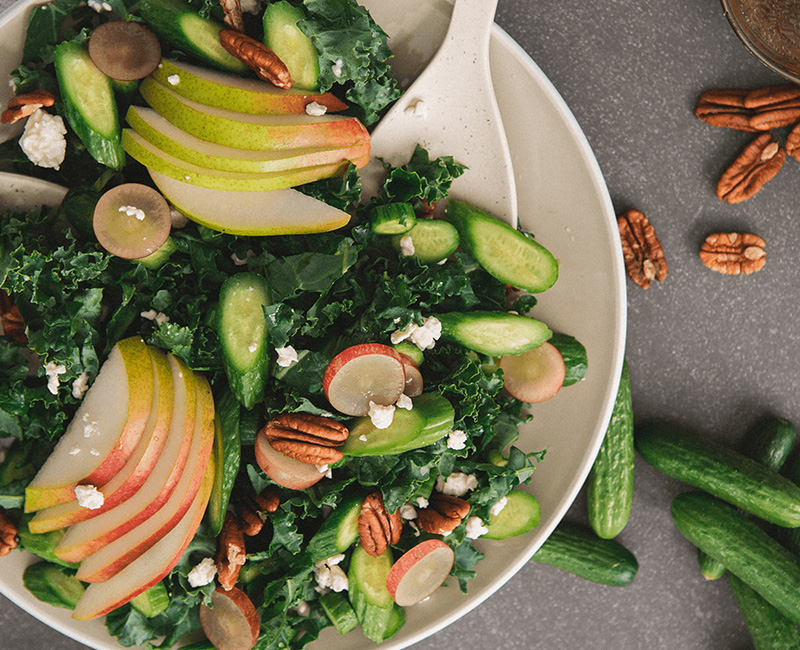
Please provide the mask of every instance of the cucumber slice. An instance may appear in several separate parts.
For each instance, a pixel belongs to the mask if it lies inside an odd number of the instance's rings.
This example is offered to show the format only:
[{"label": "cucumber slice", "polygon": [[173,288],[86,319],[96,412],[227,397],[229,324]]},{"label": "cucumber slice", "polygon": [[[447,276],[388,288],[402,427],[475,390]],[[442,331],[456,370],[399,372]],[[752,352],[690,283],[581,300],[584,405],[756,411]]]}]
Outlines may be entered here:
[{"label": "cucumber slice", "polygon": [[293,88],[312,90],[318,89],[319,75],[319,55],[310,38],[297,27],[297,23],[305,18],[305,11],[283,0],[266,5],[263,16],[264,44],[272,50],[288,68]]},{"label": "cucumber slice", "polygon": [[114,169],[121,169],[125,163],[125,154],[121,146],[121,133],[117,109],[111,80],[98,69],[92,61],[86,48],[74,41],[64,41],[55,48],[54,61],[57,78],[64,105],[64,111],[67,122],[96,161]]},{"label": "cucumber slice", "polygon": [[395,604],[386,586],[386,580],[392,565],[391,549],[387,549],[383,554],[377,557],[370,556],[359,544],[353,551],[348,574],[348,590],[350,601],[355,611],[357,619],[365,636],[379,644],[384,639],[391,620]]},{"label": "cucumber slice", "polygon": [[248,272],[234,275],[228,278],[221,287],[217,315],[217,330],[223,355],[230,388],[241,404],[248,409],[262,400],[268,371],[267,336],[267,324],[263,308],[270,303],[270,293],[265,279],[260,275]]},{"label": "cucumber slice", "polygon": [[141,16],[160,38],[181,50],[220,69],[243,73],[249,69],[243,62],[226,51],[219,42],[219,33],[223,26],[202,17],[186,3],[181,0],[143,0],[139,5]]},{"label": "cucumber slice", "polygon": [[392,235],[406,233],[416,225],[417,221],[415,213],[412,205],[408,203],[392,203],[392,204],[376,206],[372,211],[370,217],[370,222],[372,230],[377,234],[386,235]]},{"label": "cucumber slice", "polygon": [[347,550],[359,538],[358,525],[358,520],[361,510],[363,499],[362,495],[353,495],[342,502],[325,520],[320,528],[310,541],[308,547],[308,552],[312,562],[318,562],[343,552]]},{"label": "cucumber slice", "polygon": [[162,266],[177,249],[173,239],[169,235],[165,242],[154,252],[146,256],[132,261],[142,265],[151,270],[157,270]]},{"label": "cucumber slice", "polygon": [[405,623],[406,617],[404,608],[396,604],[393,609],[382,640],[387,640],[396,634],[402,627]]},{"label": "cucumber slice", "polygon": [[209,521],[212,535],[218,535],[223,524],[233,486],[239,471],[241,446],[239,432],[241,406],[235,396],[229,391],[225,391],[216,402],[215,435],[215,441],[213,451],[215,462],[215,476],[208,507]]},{"label": "cucumber slice", "polygon": [[442,336],[458,343],[471,350],[492,356],[514,355],[522,353],[537,347],[549,339],[552,333],[545,324],[532,318],[504,312],[475,312],[452,312],[435,315],[442,325]]},{"label": "cucumber slice", "polygon": [[424,394],[412,399],[414,407],[410,410],[402,409],[395,409],[392,425],[384,429],[376,428],[369,417],[358,418],[350,429],[350,435],[341,449],[346,456],[367,456],[395,454],[428,446],[452,432],[454,421],[454,410],[446,398],[436,394]]},{"label": "cucumber slice", "polygon": [[68,609],[74,609],[86,589],[81,582],[74,576],[74,571],[46,562],[41,562],[27,567],[23,574],[23,585],[39,600],[57,607]]},{"label": "cucumber slice", "polygon": [[537,526],[541,518],[541,512],[538,500],[532,495],[524,491],[512,490],[507,496],[507,502],[504,508],[496,515],[492,514],[488,525],[489,533],[483,534],[485,538],[498,540],[520,535],[531,530]]},{"label": "cucumber slice", "polygon": [[169,605],[171,599],[163,582],[160,582],[135,597],[131,601],[131,606],[147,618],[151,618],[165,611]]},{"label": "cucumber slice", "polygon": [[337,631],[341,635],[347,634],[358,626],[358,620],[355,612],[347,599],[342,593],[330,591],[320,597],[320,604]]},{"label": "cucumber slice", "polygon": [[413,251],[409,256],[422,263],[438,263],[444,260],[455,252],[459,245],[459,235],[455,227],[447,221],[429,219],[419,220],[413,228],[402,234],[394,235],[391,240],[394,248],[401,253],[406,245],[406,237],[413,247]]},{"label": "cucumber slice", "polygon": [[558,276],[558,262],[549,250],[534,240],[497,219],[487,212],[461,201],[450,200],[445,216],[456,226],[461,239],[461,244],[478,262],[487,272],[502,282],[535,293],[542,292],[554,284]]},{"label": "cucumber slice", "polygon": [[408,341],[402,341],[392,346],[396,352],[403,354],[411,358],[418,367],[423,365],[424,359],[424,355],[421,349],[416,345]]},{"label": "cucumber slice", "polygon": [[78,568],[79,564],[65,561],[60,559],[55,553],[55,549],[66,533],[66,528],[62,528],[45,533],[35,534],[30,532],[28,524],[33,515],[28,513],[23,518],[18,531],[19,540],[19,544],[21,548],[51,563],[58,564],[70,568]]}]

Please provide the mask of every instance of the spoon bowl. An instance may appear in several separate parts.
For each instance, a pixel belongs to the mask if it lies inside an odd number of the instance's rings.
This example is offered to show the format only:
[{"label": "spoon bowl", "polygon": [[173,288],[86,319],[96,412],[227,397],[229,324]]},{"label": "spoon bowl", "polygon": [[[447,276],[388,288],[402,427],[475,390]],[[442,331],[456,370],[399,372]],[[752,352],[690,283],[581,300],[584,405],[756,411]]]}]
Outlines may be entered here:
[{"label": "spoon bowl", "polygon": [[498,0],[456,0],[446,37],[431,62],[374,129],[371,138],[372,161],[360,172],[366,197],[377,193],[383,178],[383,167],[377,157],[395,166],[407,163],[418,143],[433,157],[452,155],[456,162],[466,165],[469,169],[452,184],[450,196],[473,204],[486,210],[513,227],[517,226],[517,197],[510,153],[492,84],[488,54],[491,29]]}]

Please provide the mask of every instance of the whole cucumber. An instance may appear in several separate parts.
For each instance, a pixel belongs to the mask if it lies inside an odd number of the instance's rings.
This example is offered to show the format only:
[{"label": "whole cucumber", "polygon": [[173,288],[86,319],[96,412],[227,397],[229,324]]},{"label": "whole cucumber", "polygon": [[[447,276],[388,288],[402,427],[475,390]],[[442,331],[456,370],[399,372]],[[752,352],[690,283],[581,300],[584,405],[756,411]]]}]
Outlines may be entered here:
[{"label": "whole cucumber", "polygon": [[703,441],[686,434],[675,426],[662,423],[655,423],[637,428],[635,434],[635,447],[647,462],[666,475],[693,486],[704,490],[745,511],[777,525],[792,528],[800,527],[800,487],[761,464],[741,454],[713,442]]},{"label": "whole cucumber", "polygon": [[791,621],[795,624],[800,624],[800,600],[797,596],[800,592],[800,564],[795,556],[764,532],[743,513],[709,494],[700,492],[689,492],[678,495],[673,501],[671,507],[673,521],[683,536],[696,546],[723,563],[729,571],[747,584]]},{"label": "whole cucumber", "polygon": [[623,530],[629,519],[632,505],[634,482],[634,459],[633,414],[631,395],[630,375],[627,363],[623,363],[623,367],[616,399],[605,437],[587,481],[587,496],[589,521],[597,536],[610,540]]},{"label": "whole cucumber", "polygon": [[729,584],[732,592],[742,614],[756,650],[800,650],[800,632],[795,624],[790,621],[779,611],[745,583],[733,575],[729,575]]}]

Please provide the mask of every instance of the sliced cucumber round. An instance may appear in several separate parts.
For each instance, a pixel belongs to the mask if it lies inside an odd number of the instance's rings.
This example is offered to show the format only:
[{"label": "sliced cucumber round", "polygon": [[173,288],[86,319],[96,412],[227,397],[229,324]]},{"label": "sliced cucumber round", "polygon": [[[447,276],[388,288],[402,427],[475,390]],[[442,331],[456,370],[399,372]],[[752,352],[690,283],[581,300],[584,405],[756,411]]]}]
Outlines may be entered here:
[{"label": "sliced cucumber round", "polygon": [[395,249],[408,257],[412,257],[422,263],[438,263],[444,260],[455,252],[459,245],[459,236],[457,230],[448,222],[440,220],[426,219],[418,221],[412,229],[402,234],[392,236],[392,244]]},{"label": "sliced cucumber round", "polygon": [[529,493],[513,489],[507,496],[507,503],[499,513],[491,515],[488,526],[489,532],[484,535],[485,538],[498,540],[520,535],[533,529],[539,524],[541,517],[541,510],[538,500]]}]

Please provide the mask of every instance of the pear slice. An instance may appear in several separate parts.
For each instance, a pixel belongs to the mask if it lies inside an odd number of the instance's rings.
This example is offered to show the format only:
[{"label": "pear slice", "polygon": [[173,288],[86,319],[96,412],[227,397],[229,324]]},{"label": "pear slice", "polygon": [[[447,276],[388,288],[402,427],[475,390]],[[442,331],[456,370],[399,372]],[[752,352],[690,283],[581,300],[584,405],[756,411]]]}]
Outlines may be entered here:
[{"label": "pear slice", "polygon": [[144,433],[137,448],[123,467],[108,483],[99,489],[104,497],[103,505],[96,509],[84,508],[74,501],[38,511],[29,524],[30,531],[37,534],[52,531],[102,514],[129,498],[142,486],[154,467],[166,441],[171,423],[174,400],[171,371],[167,357],[159,349],[149,347],[155,381],[155,388],[150,416]]},{"label": "pear slice", "polygon": [[302,114],[306,112],[306,106],[313,102],[325,107],[328,112],[335,112],[347,109],[347,105],[330,93],[316,93],[293,88],[284,90],[260,80],[244,78],[219,71],[204,68],[184,62],[163,59],[160,66],[153,72],[152,77],[161,84],[169,87],[183,97],[209,106],[256,114]]},{"label": "pear slice", "polygon": [[194,373],[174,356],[168,355],[172,375],[174,402],[169,432],[160,456],[145,482],[135,494],[109,511],[85,521],[70,526],[55,549],[55,555],[66,562],[78,562],[96,550],[116,539],[154,515],[168,500],[176,488],[188,460],[195,426],[197,398]]},{"label": "pear slice", "polygon": [[150,416],[154,390],[154,379],[150,354],[143,340],[137,336],[119,342],[112,350],[70,424],[55,449],[26,489],[25,511],[31,512],[77,499],[74,490],[78,483],[103,486],[123,467],[139,443]]},{"label": "pear slice", "polygon": [[293,189],[282,189],[266,192],[248,192],[201,188],[169,177],[150,169],[150,176],[163,195],[181,212],[194,221],[215,230],[238,235],[261,236],[288,234],[305,234],[331,231],[346,225],[351,217],[347,213]]},{"label": "pear slice", "polygon": [[366,158],[370,152],[369,142],[365,141],[342,147],[306,147],[297,149],[257,151],[235,148],[204,141],[178,128],[150,108],[130,106],[126,118],[128,123],[135,132],[145,140],[162,151],[179,159],[207,169],[244,173],[285,172],[297,168],[325,165]]},{"label": "pear slice", "polygon": [[[171,530],[191,507],[204,479],[210,461],[214,438],[214,404],[210,386],[204,377],[196,375],[196,417],[189,456],[179,481],[169,499],[155,514],[122,536],[100,548],[82,561],[76,577],[84,582],[104,582],[121,571],[155,544]],[[123,513],[119,520],[122,525],[125,521]]]},{"label": "pear slice", "polygon": [[[154,146],[131,129],[124,129],[122,136],[122,147],[129,155],[146,167],[177,180],[208,189],[225,189],[237,191],[266,191],[296,186],[341,174],[347,167],[350,161],[345,161],[275,172],[248,173],[223,171],[207,169],[179,159]],[[368,156],[352,161],[358,167],[364,166],[368,160]]]},{"label": "pear slice", "polygon": [[369,140],[369,133],[357,118],[334,115],[311,116],[306,114],[296,115],[257,115],[210,106],[181,97],[172,90],[149,77],[141,82],[139,89],[146,102],[160,114],[179,128],[209,142],[245,149],[259,150],[327,146],[345,146]]},{"label": "pear slice", "polygon": [[89,585],[71,615],[78,620],[86,620],[99,617],[124,604],[162,580],[177,564],[192,540],[201,522],[207,505],[213,482],[214,469],[213,460],[210,460],[200,477],[201,485],[188,509],[180,520],[148,550],[108,581]]}]

